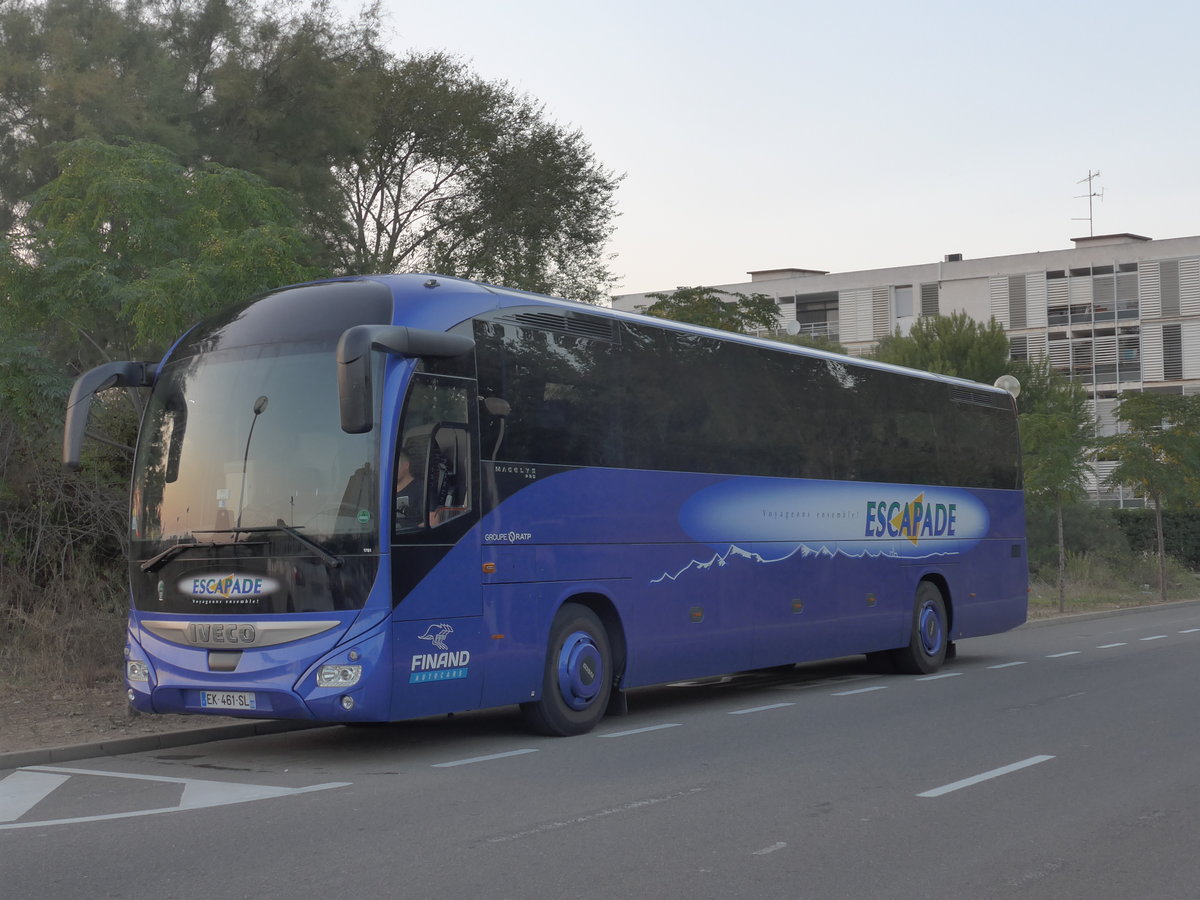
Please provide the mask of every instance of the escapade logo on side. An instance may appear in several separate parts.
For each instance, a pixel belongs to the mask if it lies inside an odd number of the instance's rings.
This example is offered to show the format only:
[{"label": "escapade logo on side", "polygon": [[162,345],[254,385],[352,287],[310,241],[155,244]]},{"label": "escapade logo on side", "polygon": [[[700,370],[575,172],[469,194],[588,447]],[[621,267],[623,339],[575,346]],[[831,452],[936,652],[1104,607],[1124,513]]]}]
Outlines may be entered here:
[{"label": "escapade logo on side", "polygon": [[912,500],[904,503],[893,500],[867,500],[865,513],[866,521],[864,537],[900,537],[908,540],[915,545],[924,537],[956,537],[958,504],[954,502],[925,502],[925,491]]},{"label": "escapade logo on side", "polygon": [[802,548],[817,552],[915,557],[966,552],[986,536],[991,523],[987,508],[979,498],[965,489],[921,486],[734,478],[697,492],[680,510],[680,524],[693,539],[719,549],[734,546],[768,560],[784,558]]}]

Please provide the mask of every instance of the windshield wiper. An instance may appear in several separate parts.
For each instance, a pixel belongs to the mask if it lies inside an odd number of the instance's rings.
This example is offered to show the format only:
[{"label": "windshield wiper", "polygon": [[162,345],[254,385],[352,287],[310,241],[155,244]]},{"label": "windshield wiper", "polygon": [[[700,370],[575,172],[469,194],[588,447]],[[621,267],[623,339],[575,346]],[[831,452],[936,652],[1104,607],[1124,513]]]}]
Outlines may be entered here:
[{"label": "windshield wiper", "polygon": [[201,546],[197,541],[184,541],[174,544],[140,564],[141,570],[145,573],[151,573],[176,556],[186,551]]},{"label": "windshield wiper", "polygon": [[334,568],[341,567],[344,562],[342,557],[331,552],[314,540],[304,535],[298,530],[288,525],[281,519],[277,519],[277,523],[273,530],[278,530],[292,537],[310,549],[328,565]]},{"label": "windshield wiper", "polygon": [[[224,547],[248,542],[234,541],[198,541],[193,538],[189,540],[182,540],[166,548],[166,549],[140,564],[141,571],[148,574],[153,572],[172,559],[186,551],[204,547]],[[216,532],[194,532],[198,533],[218,533]]]},{"label": "windshield wiper", "polygon": [[[250,534],[283,533],[295,539],[309,549],[330,567],[337,568],[342,566],[344,562],[342,557],[333,553],[311,538],[304,535],[297,529],[287,525],[282,519],[278,519],[275,526],[261,526],[239,527],[230,529],[203,531],[197,531],[193,534]],[[233,543],[247,543],[241,540]]]}]

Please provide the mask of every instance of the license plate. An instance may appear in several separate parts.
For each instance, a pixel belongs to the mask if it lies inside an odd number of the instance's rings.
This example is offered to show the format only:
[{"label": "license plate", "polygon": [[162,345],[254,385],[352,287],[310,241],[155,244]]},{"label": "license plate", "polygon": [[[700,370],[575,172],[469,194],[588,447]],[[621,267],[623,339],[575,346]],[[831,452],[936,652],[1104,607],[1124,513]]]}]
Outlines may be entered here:
[{"label": "license plate", "polygon": [[201,706],[207,708],[243,710],[256,710],[255,694],[251,692],[241,692],[201,691]]}]

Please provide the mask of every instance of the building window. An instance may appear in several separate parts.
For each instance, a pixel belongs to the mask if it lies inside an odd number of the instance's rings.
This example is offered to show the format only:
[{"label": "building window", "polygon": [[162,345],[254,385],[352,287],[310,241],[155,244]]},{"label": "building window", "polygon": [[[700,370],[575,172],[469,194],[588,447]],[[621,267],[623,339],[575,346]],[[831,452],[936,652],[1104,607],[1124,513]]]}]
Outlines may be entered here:
[{"label": "building window", "polygon": [[1138,280],[1136,264],[1123,264],[1119,268],[1115,281],[1116,310],[1118,319],[1136,319],[1139,315]]},{"label": "building window", "polygon": [[935,283],[923,284],[920,287],[920,302],[921,306],[920,315],[923,317],[934,317],[939,315],[939,284]]},{"label": "building window", "polygon": [[1162,334],[1163,350],[1163,372],[1164,380],[1173,380],[1182,379],[1183,375],[1182,354],[1182,337],[1180,324],[1169,324],[1163,326]]},{"label": "building window", "polygon": [[1016,275],[1008,277],[1009,312],[1009,328],[1025,328],[1027,323],[1026,278],[1022,275]]},{"label": "building window", "polygon": [[1093,275],[1093,294],[1094,314],[1096,322],[1114,321],[1116,317],[1116,305],[1115,301],[1116,291],[1115,277],[1111,272],[1111,267],[1103,267],[1109,270],[1109,273]]},{"label": "building window", "polygon": [[1166,260],[1159,263],[1159,271],[1161,306],[1161,315],[1166,316],[1175,316],[1180,314],[1180,273],[1178,260]]},{"label": "building window", "polygon": [[837,291],[780,298],[780,302],[795,302],[795,317],[800,326],[800,333],[813,336],[827,336],[836,339],[838,335],[838,322],[839,304]]},{"label": "building window", "polygon": [[1069,323],[1068,306],[1068,284],[1064,270],[1053,270],[1046,273],[1046,279],[1048,318],[1048,325],[1064,325]]},{"label": "building window", "polygon": [[913,317],[913,289],[911,285],[903,285],[893,287],[895,315],[897,319],[909,317]]},{"label": "building window", "polygon": [[1137,382],[1142,380],[1140,341],[1140,329],[1136,326],[1122,327],[1118,335],[1118,377],[1121,382]]}]

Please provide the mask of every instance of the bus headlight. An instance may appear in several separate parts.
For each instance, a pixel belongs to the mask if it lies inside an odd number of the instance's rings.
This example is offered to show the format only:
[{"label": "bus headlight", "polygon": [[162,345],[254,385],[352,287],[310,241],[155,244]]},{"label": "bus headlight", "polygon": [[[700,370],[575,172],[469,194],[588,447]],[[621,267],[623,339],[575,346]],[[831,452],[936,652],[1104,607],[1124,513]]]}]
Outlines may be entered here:
[{"label": "bus headlight", "polygon": [[146,662],[136,660],[128,660],[126,663],[126,676],[128,681],[132,683],[135,682],[148,683],[149,679],[149,668]]},{"label": "bus headlight", "polygon": [[317,675],[317,685],[324,688],[337,687],[350,687],[358,683],[362,674],[362,665],[333,665],[324,665],[319,668]]}]

